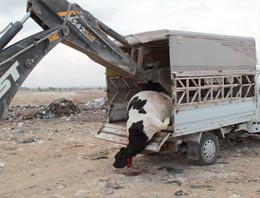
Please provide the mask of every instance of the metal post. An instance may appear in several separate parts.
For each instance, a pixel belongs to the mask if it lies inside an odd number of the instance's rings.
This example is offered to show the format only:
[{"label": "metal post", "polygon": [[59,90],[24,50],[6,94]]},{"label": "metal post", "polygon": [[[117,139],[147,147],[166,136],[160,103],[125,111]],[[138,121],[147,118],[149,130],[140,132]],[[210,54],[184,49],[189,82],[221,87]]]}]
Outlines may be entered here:
[{"label": "metal post", "polygon": [[26,22],[31,15],[31,12],[27,12],[25,16],[22,18],[20,22],[23,24]]},{"label": "metal post", "polygon": [[23,27],[23,25],[27,20],[30,17],[31,13],[29,12],[27,12],[25,16],[20,20],[22,21],[17,21],[9,27],[5,29],[7,29],[6,31],[0,39],[0,50],[4,48],[19,32]]}]

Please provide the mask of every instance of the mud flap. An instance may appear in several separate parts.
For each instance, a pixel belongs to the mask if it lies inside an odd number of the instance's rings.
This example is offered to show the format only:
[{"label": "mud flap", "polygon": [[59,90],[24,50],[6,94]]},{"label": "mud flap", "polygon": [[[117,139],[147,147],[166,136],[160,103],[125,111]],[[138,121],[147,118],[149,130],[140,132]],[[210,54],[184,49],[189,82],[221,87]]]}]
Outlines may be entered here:
[{"label": "mud flap", "polygon": [[[101,139],[117,143],[123,145],[127,145],[128,143],[128,136],[127,129],[125,123],[121,123],[113,124],[106,123],[96,135],[95,137]],[[161,148],[171,134],[170,132],[159,132],[154,135],[154,136],[145,149],[142,153],[148,153],[159,152]]]},{"label": "mud flap", "polygon": [[189,141],[188,144],[188,159],[193,160],[199,160],[199,143],[197,142]]}]

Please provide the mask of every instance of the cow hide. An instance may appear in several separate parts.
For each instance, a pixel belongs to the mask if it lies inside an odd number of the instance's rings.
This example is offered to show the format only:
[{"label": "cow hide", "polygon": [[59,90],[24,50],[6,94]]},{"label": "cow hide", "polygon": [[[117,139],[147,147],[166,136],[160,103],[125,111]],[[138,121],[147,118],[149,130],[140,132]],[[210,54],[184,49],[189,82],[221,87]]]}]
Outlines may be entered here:
[{"label": "cow hide", "polygon": [[135,156],[139,153],[143,151],[149,141],[155,133],[163,130],[167,130],[168,126],[170,122],[171,110],[171,98],[165,94],[160,92],[152,91],[142,91],[133,96],[129,102],[127,110],[128,111],[127,130],[129,134],[129,142],[126,148],[121,148],[121,150],[116,154],[115,159],[114,167],[119,168],[124,168],[127,164],[127,159]]}]

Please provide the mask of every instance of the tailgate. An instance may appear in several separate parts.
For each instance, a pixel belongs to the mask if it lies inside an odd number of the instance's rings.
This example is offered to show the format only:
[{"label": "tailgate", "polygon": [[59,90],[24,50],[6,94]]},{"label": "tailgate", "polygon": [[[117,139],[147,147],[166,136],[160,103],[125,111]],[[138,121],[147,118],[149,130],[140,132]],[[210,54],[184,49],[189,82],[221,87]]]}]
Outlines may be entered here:
[{"label": "tailgate", "polygon": [[[96,135],[95,137],[101,139],[117,143],[123,145],[127,145],[128,143],[128,135],[125,123],[121,123],[113,124],[106,123]],[[145,149],[143,153],[155,152],[159,152],[162,146],[166,141],[170,135],[172,133],[168,132],[160,132],[156,133],[150,142]]]}]

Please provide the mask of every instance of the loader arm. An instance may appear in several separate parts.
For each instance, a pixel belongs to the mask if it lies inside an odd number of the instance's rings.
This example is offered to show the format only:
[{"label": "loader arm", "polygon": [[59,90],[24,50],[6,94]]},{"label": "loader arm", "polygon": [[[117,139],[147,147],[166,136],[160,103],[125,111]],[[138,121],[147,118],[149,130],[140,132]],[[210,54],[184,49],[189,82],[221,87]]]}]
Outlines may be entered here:
[{"label": "loader arm", "polygon": [[[14,23],[6,28],[0,38],[0,119],[19,88],[30,73],[44,56],[60,42],[85,54],[94,61],[123,75],[134,76],[138,82],[146,82],[146,73],[138,68],[136,63],[109,38],[109,36],[125,45],[129,45],[125,38],[104,24],[87,11],[82,9],[79,5],[71,3],[65,0],[28,0],[27,5],[27,14],[22,20]],[[11,40],[22,28],[24,22],[30,17],[43,28],[43,31],[31,36],[8,47],[6,46]]]}]

